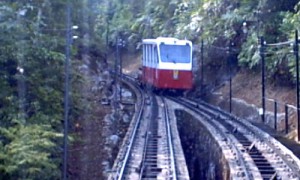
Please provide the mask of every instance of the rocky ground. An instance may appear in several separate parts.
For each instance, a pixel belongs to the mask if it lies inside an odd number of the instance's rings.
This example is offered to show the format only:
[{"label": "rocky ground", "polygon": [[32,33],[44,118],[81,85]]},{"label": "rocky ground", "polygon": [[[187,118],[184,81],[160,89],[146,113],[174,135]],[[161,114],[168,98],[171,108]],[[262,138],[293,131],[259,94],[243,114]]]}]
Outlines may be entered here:
[{"label": "rocky ground", "polygon": [[[102,68],[104,66],[93,62],[93,66],[91,69],[91,61],[87,56],[82,65],[78,70],[83,76],[84,82],[81,88],[81,102],[84,108],[84,113],[73,122],[70,131],[74,140],[69,148],[68,169],[69,175],[69,179],[75,180],[86,179],[106,179],[107,176],[113,164],[119,149],[118,149],[126,132],[127,127],[129,124],[132,107],[120,106],[115,97],[118,86],[114,86],[112,75],[107,70]],[[123,95],[132,98],[131,93],[123,89]]]},{"label": "rocky ground", "polygon": [[103,120],[105,116],[111,112],[110,108],[100,104],[102,96],[101,89],[102,89],[100,81],[101,79],[97,77],[97,73],[89,68],[89,59],[87,59],[81,67],[80,71],[85,81],[81,88],[81,92],[82,98],[81,102],[84,106],[84,113],[74,122],[71,130],[70,131],[75,140],[69,147],[69,154],[68,163],[69,179],[101,179],[104,168],[105,163],[103,161],[107,155],[106,151],[104,151],[105,143],[105,138],[103,138],[103,134],[105,123]]}]

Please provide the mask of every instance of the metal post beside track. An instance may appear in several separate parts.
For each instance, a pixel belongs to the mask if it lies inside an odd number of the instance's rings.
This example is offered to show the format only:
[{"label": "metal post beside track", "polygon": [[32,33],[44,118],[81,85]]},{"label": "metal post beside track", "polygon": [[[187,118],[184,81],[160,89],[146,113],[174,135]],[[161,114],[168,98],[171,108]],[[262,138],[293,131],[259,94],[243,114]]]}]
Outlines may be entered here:
[{"label": "metal post beside track", "polygon": [[274,100],[274,129],[277,130],[277,102],[278,101]]},{"label": "metal post beside track", "polygon": [[200,76],[201,84],[201,96],[203,94],[203,90],[204,76],[204,66],[203,68],[204,62],[204,43],[202,38],[201,43],[201,78]]},{"label": "metal post beside track", "polygon": [[229,77],[230,75],[229,84],[229,102],[230,100],[229,105],[229,111],[231,114],[232,110],[232,48],[233,44],[231,40],[230,42],[229,47]]},{"label": "metal post beside track", "polygon": [[262,75],[261,76],[262,80],[261,84],[262,82],[262,122],[265,122],[265,67],[264,50],[264,40],[263,36],[261,36],[260,41],[260,54],[262,63],[261,66]]},{"label": "metal post beside track", "polygon": [[299,54],[299,50],[298,43],[299,43],[298,36],[298,30],[296,30],[295,33],[295,40],[294,49],[296,64],[296,88],[297,104],[297,129],[298,141],[300,141],[300,111],[299,88],[299,56],[298,52]]},{"label": "metal post beside track", "polygon": [[68,2],[67,7],[67,21],[66,40],[66,51],[65,70],[65,83],[64,102],[64,133],[63,138],[64,136],[63,147],[64,145],[63,152],[63,180],[66,180],[67,178],[67,170],[68,150],[68,131],[69,105],[69,85],[70,65],[70,47],[72,42],[71,39],[72,35],[71,22],[71,7],[70,2]]},{"label": "metal post beside track", "polygon": [[285,104],[285,132],[287,135],[289,131],[288,122],[289,115],[288,114],[288,106],[289,105]]}]

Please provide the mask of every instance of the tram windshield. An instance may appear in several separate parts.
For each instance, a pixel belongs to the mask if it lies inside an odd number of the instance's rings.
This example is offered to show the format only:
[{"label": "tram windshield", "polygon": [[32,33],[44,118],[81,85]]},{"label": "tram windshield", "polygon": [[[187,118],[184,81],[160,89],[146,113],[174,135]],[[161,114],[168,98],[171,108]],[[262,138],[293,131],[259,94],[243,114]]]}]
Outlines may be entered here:
[{"label": "tram windshield", "polygon": [[190,63],[191,59],[191,48],[188,44],[186,45],[172,45],[160,44],[160,57],[162,62],[166,62],[181,63]]}]

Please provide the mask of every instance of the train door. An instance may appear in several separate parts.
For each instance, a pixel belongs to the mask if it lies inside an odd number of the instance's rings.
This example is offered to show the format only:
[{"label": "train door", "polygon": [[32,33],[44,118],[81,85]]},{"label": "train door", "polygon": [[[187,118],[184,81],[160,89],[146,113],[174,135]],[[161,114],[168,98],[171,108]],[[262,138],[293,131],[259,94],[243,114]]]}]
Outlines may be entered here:
[{"label": "train door", "polygon": [[154,76],[153,70],[152,55],[153,54],[152,49],[152,44],[144,44],[144,50],[143,48],[144,54],[144,66],[143,70],[145,83],[146,83],[148,88],[152,88],[150,87],[153,86]]},{"label": "train door", "polygon": [[148,45],[147,46],[147,50],[148,54],[147,59],[148,57],[148,71],[149,69],[148,73],[149,71],[148,77],[147,77],[151,86],[153,85],[153,70],[151,60],[152,60],[151,58],[152,54],[151,49],[151,44],[150,44]]},{"label": "train door", "polygon": [[145,79],[146,75],[146,70],[145,72],[146,64],[146,46],[147,45],[143,44],[143,49],[142,53],[143,51],[142,64],[142,71],[141,69],[142,73],[142,78],[141,79],[144,84],[146,83],[146,77]]},{"label": "train door", "polygon": [[151,70],[151,77],[153,86],[155,86],[155,68],[153,58],[153,44],[151,44],[150,49],[150,56]]}]

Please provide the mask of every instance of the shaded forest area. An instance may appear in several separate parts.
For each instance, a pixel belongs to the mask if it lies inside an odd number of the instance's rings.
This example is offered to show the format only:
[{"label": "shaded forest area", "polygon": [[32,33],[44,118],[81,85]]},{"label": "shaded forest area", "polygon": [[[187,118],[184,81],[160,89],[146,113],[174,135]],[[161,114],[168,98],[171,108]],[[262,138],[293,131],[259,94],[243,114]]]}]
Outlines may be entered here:
[{"label": "shaded forest area", "polygon": [[[105,65],[109,63],[107,57],[115,51],[116,39],[120,38],[124,40],[126,53],[137,53],[142,38],[149,38],[161,36],[170,36],[192,40],[196,48],[197,53],[195,58],[200,61],[200,42],[204,42],[204,57],[207,65],[223,65],[226,57],[224,55],[230,46],[237,66],[248,68],[258,72],[260,63],[258,36],[264,36],[267,44],[277,44],[266,49],[266,60],[267,74],[271,79],[275,76],[283,79],[291,84],[295,83],[296,72],[293,48],[288,44],[279,43],[293,41],[295,30],[300,27],[300,4],[298,0],[170,0],[163,1],[159,0],[144,1],[134,0],[36,0],[28,1],[2,0],[0,4],[0,128],[0,179],[60,179],[62,168],[64,101],[64,91],[66,46],[71,45],[71,87],[70,91],[71,107],[69,115],[70,127],[75,126],[79,119],[84,121],[87,116],[81,115],[91,111],[93,100],[85,98],[80,87],[84,87],[87,79],[79,69],[89,64],[89,73],[96,75],[102,72]],[[72,29],[72,33],[79,37],[70,44],[66,43],[66,33],[71,31],[67,24],[67,2],[71,4],[72,14],[71,19],[72,25],[76,25],[79,29]],[[71,143],[76,140],[77,136],[70,136]]]}]

